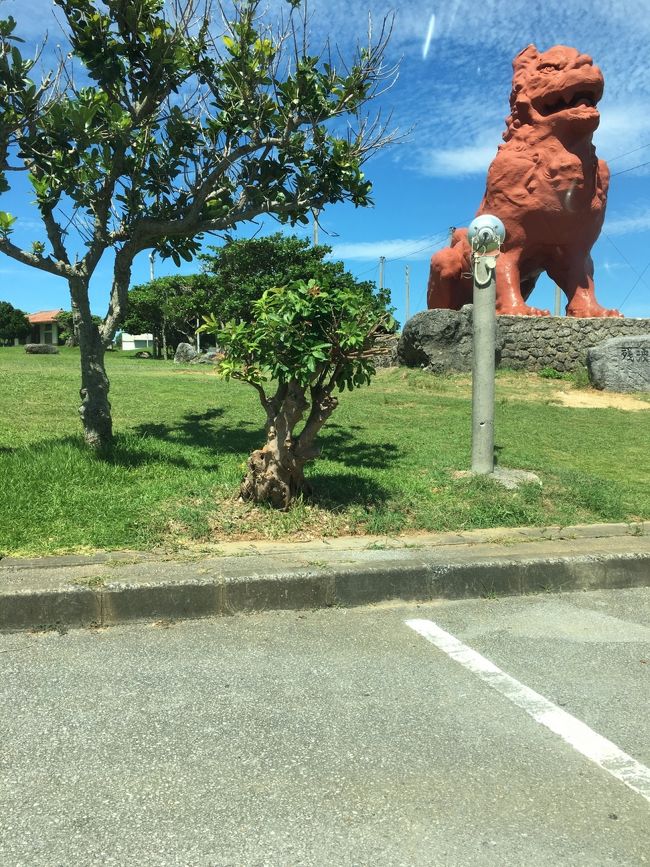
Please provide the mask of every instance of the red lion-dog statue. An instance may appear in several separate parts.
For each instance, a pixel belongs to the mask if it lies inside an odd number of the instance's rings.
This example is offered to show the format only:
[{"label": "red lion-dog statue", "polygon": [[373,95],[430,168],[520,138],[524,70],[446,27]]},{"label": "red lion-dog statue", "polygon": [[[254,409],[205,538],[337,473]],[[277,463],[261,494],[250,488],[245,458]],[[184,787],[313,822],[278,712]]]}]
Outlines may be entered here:
[{"label": "red lion-dog statue", "polygon": [[[618,311],[605,309],[595,300],[591,249],[599,235],[604,219],[609,181],[608,164],[597,158],[591,138],[601,119],[597,107],[605,86],[602,73],[589,56],[569,47],[556,45],[542,54],[531,44],[515,58],[512,92],[510,98],[511,112],[502,144],[488,170],[485,195],[477,214],[493,214],[503,221],[507,235],[497,262],[496,313],[514,315],[549,315],[548,311],[525,304],[542,270],[564,291],[568,301],[566,315],[577,317],[621,316]],[[451,245],[432,256],[428,289],[428,307],[457,309],[472,301],[472,282],[470,274],[470,250],[466,230],[460,228],[453,233]]]}]

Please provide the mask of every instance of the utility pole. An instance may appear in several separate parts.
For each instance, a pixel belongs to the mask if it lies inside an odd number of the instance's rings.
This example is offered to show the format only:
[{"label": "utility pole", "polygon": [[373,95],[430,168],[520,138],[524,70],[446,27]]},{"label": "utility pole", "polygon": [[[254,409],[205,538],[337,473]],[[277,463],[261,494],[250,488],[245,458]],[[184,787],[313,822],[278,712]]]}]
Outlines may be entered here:
[{"label": "utility pole", "polygon": [[406,264],[405,271],[405,322],[409,320],[410,316],[410,266]]},{"label": "utility pole", "polygon": [[379,287],[381,291],[384,287],[384,275],[385,257],[380,255],[379,260]]},{"label": "utility pole", "polygon": [[154,281],[154,267],[155,251],[153,250],[149,252],[150,274],[150,281]]},{"label": "utility pole", "polygon": [[555,287],[555,291],[554,316],[561,316],[561,291],[560,287],[556,283]]}]

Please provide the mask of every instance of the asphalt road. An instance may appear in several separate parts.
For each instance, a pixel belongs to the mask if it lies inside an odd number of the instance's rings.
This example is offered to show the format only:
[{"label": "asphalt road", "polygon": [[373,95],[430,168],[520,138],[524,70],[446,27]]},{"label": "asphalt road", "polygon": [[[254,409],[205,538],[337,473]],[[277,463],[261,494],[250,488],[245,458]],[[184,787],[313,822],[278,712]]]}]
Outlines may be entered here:
[{"label": "asphalt road", "polygon": [[645,767],[650,764],[650,589],[329,610],[310,613],[275,613],[172,624],[140,625],[102,630],[0,636],[0,865],[274,865],[639,865],[650,863],[650,802],[543,725],[484,680],[406,625],[411,618],[430,620],[561,709],[568,712]]}]

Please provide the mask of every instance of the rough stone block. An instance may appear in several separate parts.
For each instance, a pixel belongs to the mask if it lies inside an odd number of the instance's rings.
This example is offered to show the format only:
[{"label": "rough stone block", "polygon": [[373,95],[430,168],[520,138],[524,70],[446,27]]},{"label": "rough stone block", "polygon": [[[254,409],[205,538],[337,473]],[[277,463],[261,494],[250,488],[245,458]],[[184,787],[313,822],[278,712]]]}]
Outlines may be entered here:
[{"label": "rough stone block", "polygon": [[[421,366],[434,373],[457,372],[469,372],[472,368],[473,341],[472,336],[472,305],[466,305],[460,311],[441,309],[420,313],[411,318],[406,324],[398,345],[397,354],[399,363],[412,367]],[[503,338],[497,323],[495,362],[500,363],[503,345]]]},{"label": "rough stone block", "polygon": [[650,392],[650,334],[643,336],[628,336],[609,339],[588,350],[587,357],[587,366],[591,383],[598,389],[623,392]]},{"label": "rough stone block", "polygon": [[59,350],[57,347],[51,344],[26,344],[24,348],[27,354],[58,354]]},{"label": "rough stone block", "polygon": [[189,343],[180,343],[176,350],[174,358],[174,363],[188,363],[193,361],[199,357],[200,353]]}]

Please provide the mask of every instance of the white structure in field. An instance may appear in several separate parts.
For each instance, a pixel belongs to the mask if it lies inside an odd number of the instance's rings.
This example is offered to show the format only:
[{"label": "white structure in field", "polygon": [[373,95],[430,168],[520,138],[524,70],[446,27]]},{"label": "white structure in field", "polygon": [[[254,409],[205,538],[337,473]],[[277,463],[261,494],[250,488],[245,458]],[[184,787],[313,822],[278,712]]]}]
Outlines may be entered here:
[{"label": "white structure in field", "polygon": [[138,350],[153,349],[153,335],[148,333],[132,335],[126,332],[122,332],[122,350]]}]

